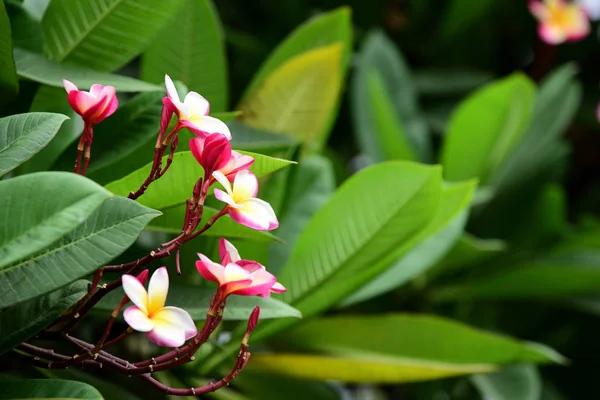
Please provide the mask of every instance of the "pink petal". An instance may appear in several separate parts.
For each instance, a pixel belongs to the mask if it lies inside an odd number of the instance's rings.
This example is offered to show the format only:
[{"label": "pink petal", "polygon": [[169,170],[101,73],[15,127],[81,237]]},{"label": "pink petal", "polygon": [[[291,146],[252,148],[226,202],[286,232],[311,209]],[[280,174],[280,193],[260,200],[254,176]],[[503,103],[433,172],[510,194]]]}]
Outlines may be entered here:
[{"label": "pink petal", "polygon": [[219,286],[219,290],[222,292],[223,296],[227,296],[231,294],[237,294],[239,290],[241,290],[247,287],[252,284],[252,279],[246,279],[244,280],[228,282],[224,284]]},{"label": "pink petal", "polygon": [[242,200],[255,197],[258,192],[258,181],[255,175],[249,171],[243,170],[237,173],[234,179],[233,186],[233,198],[239,202]]},{"label": "pink petal", "polygon": [[90,89],[89,93],[95,97],[99,98],[102,97],[103,91],[105,87],[105,86],[97,84],[93,84]]},{"label": "pink petal", "polygon": [[202,155],[204,140],[202,140],[198,138],[192,138],[189,142],[189,146],[192,153],[192,154],[199,164],[202,164]]},{"label": "pink petal", "polygon": [[563,30],[553,26],[545,24],[540,24],[538,28],[538,33],[541,39],[548,44],[556,45],[565,42],[567,38],[566,34]]},{"label": "pink petal", "polygon": [[98,105],[98,99],[93,96],[87,92],[83,91],[72,91],[68,93],[68,101],[70,105],[78,114],[82,115],[88,110],[92,107]]},{"label": "pink petal", "polygon": [[270,290],[275,293],[283,293],[287,291],[287,290],[281,283],[277,282],[271,287],[271,289]]},{"label": "pink petal", "polygon": [[126,274],[122,276],[122,285],[125,293],[132,302],[140,309],[146,313],[148,312],[148,296],[146,291],[144,287],[136,277]]},{"label": "pink petal", "polygon": [[245,287],[238,290],[234,292],[234,294],[241,295],[252,296],[257,295],[265,297],[270,297],[269,292],[276,280],[275,276],[265,271],[259,275],[261,276],[255,276],[260,273],[258,272],[254,274],[255,278],[251,285]]},{"label": "pink petal", "polygon": [[152,315],[162,308],[163,308],[167,297],[169,285],[169,276],[166,267],[160,267],[153,273],[148,286],[148,313]]},{"label": "pink petal", "polygon": [[219,120],[219,119],[208,116],[190,116],[189,121],[192,125],[187,127],[193,133],[197,135],[206,135],[215,133],[219,133],[225,136],[229,140],[231,140],[231,134],[229,129],[226,124]]},{"label": "pink petal", "polygon": [[254,273],[254,272],[262,270],[266,270],[264,266],[257,262],[252,260],[240,260],[235,263],[250,273]]},{"label": "pink petal", "polygon": [[185,341],[193,337],[197,334],[197,328],[188,312],[178,307],[163,307],[157,314],[153,316],[152,320],[156,325],[167,324],[175,326],[184,331],[185,337]]},{"label": "pink petal", "polygon": [[72,91],[78,91],[78,88],[71,82],[65,79],[63,79],[63,85],[68,94],[69,93]]},{"label": "pink petal", "polygon": [[220,284],[226,282],[224,271],[224,267],[219,264],[213,262],[205,256],[201,254],[198,254],[201,260],[196,261],[196,267],[201,276],[206,279],[212,281],[216,282]]},{"label": "pink petal", "polygon": [[165,133],[168,128],[170,122],[172,118],[173,113],[177,112],[177,109],[169,97],[164,97],[162,100],[163,105],[160,124],[160,129],[162,133]]},{"label": "pink petal", "polygon": [[537,19],[541,21],[545,20],[548,16],[548,11],[546,6],[540,1],[535,0],[531,0],[528,4],[528,7],[530,11]]},{"label": "pink petal", "polygon": [[243,225],[256,230],[272,230],[277,228],[279,224],[274,212],[270,204],[262,200],[253,198],[242,201],[240,208],[230,208],[228,211],[233,220]]},{"label": "pink petal", "polygon": [[219,244],[219,254],[222,261],[228,255],[230,262],[236,262],[241,259],[237,250],[230,242],[223,238],[221,238]]},{"label": "pink petal", "polygon": [[204,148],[201,157],[202,161],[201,164],[208,174],[212,174],[213,171],[221,169],[222,167],[226,165],[231,157],[231,147],[228,140],[222,134],[211,134],[205,139]]},{"label": "pink petal", "polygon": [[221,170],[221,171],[227,178],[230,182],[233,182],[236,174],[242,170],[249,170],[251,166],[254,162],[254,158],[250,156],[246,155],[242,155],[240,152],[232,151],[232,155],[229,161]]},{"label": "pink petal", "polygon": [[183,345],[185,342],[185,331],[179,326],[171,325],[167,323],[159,323],[155,325],[153,330],[147,333],[147,336],[150,341],[159,346],[166,347],[170,347],[174,348]]},{"label": "pink petal", "polygon": [[190,114],[196,116],[205,116],[209,114],[210,106],[209,102],[205,98],[199,94],[195,92],[189,92],[186,96],[183,102],[190,110]]},{"label": "pink petal", "polygon": [[124,311],[123,315],[125,320],[130,327],[135,330],[141,332],[148,332],[153,329],[155,324],[150,320],[145,312],[139,308],[135,306],[130,306]]}]

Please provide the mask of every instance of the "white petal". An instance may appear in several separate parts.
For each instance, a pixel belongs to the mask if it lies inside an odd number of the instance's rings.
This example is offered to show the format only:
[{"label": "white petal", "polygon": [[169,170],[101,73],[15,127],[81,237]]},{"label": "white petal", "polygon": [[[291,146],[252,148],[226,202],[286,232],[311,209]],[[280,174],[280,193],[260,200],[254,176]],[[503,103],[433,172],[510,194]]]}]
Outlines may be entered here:
[{"label": "white petal", "polygon": [[143,285],[135,277],[126,274],[122,276],[122,283],[125,293],[128,297],[135,305],[146,313],[147,313],[148,309],[148,296],[146,291]]},{"label": "white petal", "polygon": [[199,94],[195,92],[189,92],[186,96],[183,103],[189,108],[192,118],[196,118],[208,115],[210,107],[209,103],[204,97]]},{"label": "white petal", "polygon": [[227,193],[231,196],[233,193],[231,185],[229,181],[221,171],[214,171],[212,175],[225,189]]},{"label": "white petal", "polygon": [[148,287],[148,313],[152,315],[164,307],[167,296],[169,285],[169,276],[166,267],[161,267],[154,272],[150,280]]},{"label": "white petal", "polygon": [[216,118],[208,116],[200,116],[194,115],[192,109],[189,120],[201,131],[205,132],[209,134],[218,133],[222,134],[230,140],[231,136],[230,130],[226,124],[220,120]]},{"label": "white petal", "polygon": [[197,333],[197,328],[188,312],[178,307],[163,307],[152,319],[156,326],[164,323],[177,326],[184,331],[186,340],[196,335]]},{"label": "white petal", "polygon": [[254,174],[247,170],[242,170],[237,173],[234,179],[233,188],[233,197],[235,201],[239,203],[243,200],[255,197],[258,192],[258,180]]},{"label": "white petal", "polygon": [[165,74],[165,84],[168,96],[169,97],[176,103],[176,107],[180,102],[181,104],[178,93],[173,82],[169,76]]},{"label": "white petal", "polygon": [[137,331],[142,332],[147,332],[151,331],[154,327],[154,323],[149,319],[146,313],[142,310],[135,306],[130,306],[125,310],[123,315],[125,320],[130,327]]}]

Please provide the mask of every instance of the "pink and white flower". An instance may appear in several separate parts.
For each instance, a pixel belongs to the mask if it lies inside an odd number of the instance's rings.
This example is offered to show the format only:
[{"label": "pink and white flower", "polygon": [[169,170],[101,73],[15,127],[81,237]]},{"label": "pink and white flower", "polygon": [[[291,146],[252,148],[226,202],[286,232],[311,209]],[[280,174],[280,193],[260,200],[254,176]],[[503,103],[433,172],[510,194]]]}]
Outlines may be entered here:
[{"label": "pink and white flower", "polygon": [[232,156],[232,151],[229,142],[225,136],[217,133],[212,133],[204,140],[197,138],[198,137],[190,139],[189,146],[193,156],[203,168],[207,176],[211,176],[213,172],[226,166],[229,162]]},{"label": "pink and white flower", "polygon": [[222,300],[231,294],[249,296],[253,296],[270,297],[271,292],[278,293],[282,293],[286,291],[285,287],[276,281],[276,277],[267,271],[264,266],[254,261],[240,259],[239,254],[233,245],[224,239],[221,239],[220,246],[220,251],[222,264],[215,263],[202,254],[198,254],[200,260],[196,262],[196,266],[199,272],[205,279],[219,283],[218,290]]},{"label": "pink and white flower", "polygon": [[222,174],[232,183],[237,173],[243,170],[249,171],[250,167],[255,161],[253,157],[239,153],[239,152],[232,150],[229,160],[226,165],[219,169]]},{"label": "pink and white flower", "polygon": [[586,37],[590,32],[590,22],[585,10],[582,6],[574,2],[568,2],[565,0],[531,0],[529,3],[529,8],[531,12],[539,22],[538,33],[540,37],[544,42],[554,45],[563,43],[567,41],[577,41]]},{"label": "pink and white flower", "polygon": [[82,117],[86,125],[94,125],[99,123],[114,113],[118,106],[118,100],[116,96],[116,89],[111,86],[105,86],[97,84],[92,85],[89,92],[80,90],[70,81],[63,79],[63,85],[68,94],[68,101],[73,110]]},{"label": "pink and white flower", "polygon": [[127,308],[124,312],[125,321],[135,330],[141,332],[146,332],[148,339],[159,346],[170,347],[178,347],[197,334],[197,329],[190,315],[183,309],[176,307],[164,307],[169,285],[169,279],[166,267],[161,267],[155,271],[150,280],[147,291],[137,277],[126,274],[122,276],[123,289],[134,305]]},{"label": "pink and white flower", "polygon": [[271,230],[276,229],[279,225],[277,218],[270,204],[260,199],[255,198],[258,192],[258,180],[254,174],[246,170],[241,170],[236,174],[232,185],[225,175],[219,171],[213,172],[213,177],[225,188],[225,192],[219,189],[214,190],[215,197],[219,200],[227,203],[227,212],[233,220],[241,224],[256,230]]},{"label": "pink and white flower", "polygon": [[187,94],[182,102],[180,99],[174,84],[169,76],[165,74],[165,83],[168,97],[162,101],[165,107],[162,120],[161,125],[165,125],[165,110],[170,117],[173,112],[177,114],[179,120],[178,124],[186,127],[195,135],[203,139],[213,133],[219,133],[225,136],[229,141],[232,137],[229,129],[226,124],[216,118],[209,116],[210,105],[208,101],[198,93],[192,91]]}]

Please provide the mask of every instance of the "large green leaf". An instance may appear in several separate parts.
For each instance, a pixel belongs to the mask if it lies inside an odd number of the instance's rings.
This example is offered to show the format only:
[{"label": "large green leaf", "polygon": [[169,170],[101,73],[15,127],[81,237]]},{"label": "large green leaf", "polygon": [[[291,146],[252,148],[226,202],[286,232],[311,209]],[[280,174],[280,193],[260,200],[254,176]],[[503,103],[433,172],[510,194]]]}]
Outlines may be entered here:
[{"label": "large green leaf", "polygon": [[518,73],[485,86],[474,93],[458,106],[452,116],[442,149],[441,160],[444,167],[444,176],[452,181],[478,177],[485,182],[503,162],[509,153],[522,137],[526,130],[530,121],[534,103],[535,87],[529,78]]},{"label": "large green leaf", "polygon": [[161,91],[162,87],[125,76],[100,72],[90,69],[86,66],[80,66],[69,63],[61,64],[48,60],[44,56],[25,50],[16,48],[14,51],[17,73],[21,77],[48,85],[63,88],[62,80],[67,79],[71,81],[82,90],[88,90],[94,84],[100,84],[114,86],[117,91],[129,92],[148,91]]},{"label": "large green leaf", "polygon": [[[186,199],[191,197],[193,187],[199,178],[203,177],[203,170],[190,151],[175,153],[172,165],[165,175],[151,185],[143,196],[138,199],[140,203],[155,209],[163,209],[184,204]],[[118,195],[127,196],[130,191],[135,190],[142,184],[150,172],[152,163],[149,163],[144,167],[116,181],[109,183],[105,188]],[[250,170],[260,177],[289,165],[293,162],[252,153],[244,153],[252,156],[256,159]],[[167,162],[165,157],[163,165]]]},{"label": "large green leaf", "polygon": [[113,71],[128,63],[146,47],[160,30],[176,16],[183,4],[183,0],[175,0],[167,3],[162,0],[91,0],[82,2],[78,0],[52,0],[45,12],[42,21],[46,42],[46,53],[54,60],[61,62],[71,62],[102,71]]},{"label": "large green leaf", "polygon": [[325,352],[329,354],[346,355],[355,353],[375,357],[399,357],[411,360],[458,364],[482,364],[491,365],[527,362],[535,363],[564,362],[564,358],[551,349],[540,344],[523,342],[512,338],[479,330],[452,320],[430,315],[398,314],[390,314],[381,316],[345,316],[315,319],[303,323],[276,338],[297,349]]},{"label": "large green leaf", "polygon": [[297,239],[301,234],[313,216],[329,199],[334,192],[336,184],[332,165],[329,160],[321,156],[313,155],[303,159],[298,166],[289,185],[288,203],[285,207],[283,217],[280,217],[280,225],[277,231],[277,236],[281,239],[282,243],[273,243],[269,248],[269,271],[276,274],[286,263],[292,251]]},{"label": "large green leaf", "polygon": [[44,14],[51,0],[23,0],[22,5],[23,3],[23,8],[27,10],[36,20],[41,21]]},{"label": "large green leaf", "polygon": [[0,119],[0,177],[28,160],[43,149],[53,138],[59,129],[61,125],[68,117],[62,114],[46,113],[27,113],[10,116]]},{"label": "large green leaf", "polygon": [[27,278],[11,268],[11,264],[45,248],[81,224],[106,199],[110,197],[110,193],[90,180],[77,175],[65,173],[36,173],[0,182],[0,209],[2,213],[3,228],[0,234],[0,272],[4,277],[1,281],[3,290],[2,300],[6,298],[7,290],[10,290],[10,281],[6,275],[14,274],[16,281]]},{"label": "large green leaf", "polygon": [[4,3],[0,4],[0,90],[0,102],[3,102],[7,99],[17,94],[18,90],[18,82],[13,54],[13,45],[10,21]]},{"label": "large green leaf", "polygon": [[164,75],[168,74],[172,79],[183,81],[190,90],[198,92],[210,101],[211,111],[224,111],[227,106],[228,89],[227,84],[227,70],[222,28],[212,0],[185,0],[182,9],[172,22],[165,27],[142,56],[141,73],[142,79],[156,83],[164,83]]},{"label": "large green leaf", "polygon": [[36,19],[34,15],[24,6],[26,5],[12,2],[5,2],[10,20],[10,26],[12,31],[13,47],[20,48],[40,53],[43,51],[43,43],[42,31],[40,21]]},{"label": "large green leaf", "polygon": [[[291,306],[275,298],[266,298],[251,296],[232,296],[228,298],[224,314],[224,319],[233,320],[247,320],[255,306],[260,306],[260,319],[264,319],[288,317],[301,318],[300,312]],[[206,318],[211,298],[214,294],[217,288],[210,288],[191,285],[171,284],[169,288],[169,292],[167,300],[167,305],[180,307],[188,311],[194,320],[201,320]],[[108,295],[94,308],[97,310],[110,312],[115,308],[124,296],[124,292],[120,290],[115,290]]]},{"label": "large green leaf", "polygon": [[330,12],[321,14],[296,28],[270,55],[261,67],[246,90],[244,97],[250,95],[264,83],[265,79],[281,66],[296,56],[318,48],[338,43],[343,44],[343,52],[340,64],[340,76],[343,76],[349,61],[352,47],[352,34],[351,11],[346,7],[341,7]]},{"label": "large green leaf", "polygon": [[18,379],[14,380],[4,381],[1,383],[2,389],[0,392],[0,399],[44,399],[67,400],[103,400],[101,394],[92,386],[81,382],[52,379]]},{"label": "large green leaf", "polygon": [[[88,206],[83,208],[85,201],[76,202],[77,208],[71,207],[69,212],[56,213],[43,224],[39,224],[36,229],[27,231],[27,235],[21,235],[21,239],[31,236],[25,245],[17,246],[14,238],[10,250],[22,248],[27,257],[10,257],[15,261],[9,264],[3,261],[0,271],[0,309],[47,293],[70,283],[92,272],[122,253],[133,243],[149,221],[159,213],[147,208],[133,201],[119,197],[107,198],[86,220],[85,217],[98,206],[87,200]],[[61,176],[73,177],[77,175],[61,173],[37,173],[10,180],[6,182],[27,180],[35,186],[36,193],[44,193],[44,197],[37,200],[36,207],[30,207],[26,197],[19,197],[19,206],[2,207],[1,210],[13,210],[12,220],[15,212],[27,210],[29,218],[39,220],[39,215],[43,210],[34,211],[39,207],[39,201],[50,199],[56,200],[70,196],[80,188],[90,184],[106,198],[105,192],[90,181],[80,178],[79,186],[61,184],[54,186],[54,192],[46,187],[57,183]],[[60,237],[59,230],[69,219],[73,219],[80,224],[74,229]],[[36,245],[37,249],[46,248],[32,255],[32,242]],[[6,241],[0,240],[1,246],[0,251],[6,247]],[[41,237],[46,243],[41,244]],[[11,190],[14,195],[17,191]]]},{"label": "large green leaf", "polygon": [[264,79],[259,87],[246,96],[237,108],[243,113],[238,119],[251,127],[289,135],[305,143],[309,148],[318,147],[323,142],[335,111],[342,84],[342,75],[339,67],[344,49],[341,43],[331,45],[308,51],[293,57],[275,70]]},{"label": "large green leaf", "polygon": [[486,72],[474,70],[420,69],[413,72],[414,84],[419,95],[424,96],[438,97],[443,96],[461,95],[474,90],[490,82],[493,78],[491,74]]},{"label": "large green leaf", "polygon": [[266,153],[270,154],[274,152],[288,149],[297,145],[299,141],[289,136],[278,135],[270,131],[260,130],[235,121],[229,121],[228,125],[232,133],[232,139],[231,141],[232,147],[259,153]]},{"label": "large green leaf", "polygon": [[9,308],[0,313],[0,354],[4,353],[22,342],[27,340],[39,332],[58,317],[87,293],[87,286],[89,282],[82,280],[75,282],[68,286],[45,295]]},{"label": "large green leaf", "polygon": [[531,365],[517,365],[505,367],[497,373],[480,375],[474,375],[471,380],[483,397],[487,400],[512,400],[516,399],[523,400],[540,400],[542,389],[542,383],[538,372],[535,366]]},{"label": "large green leaf", "polygon": [[419,159],[427,162],[431,157],[431,146],[425,121],[419,110],[416,90],[409,69],[397,48],[382,32],[374,31],[367,36],[363,44],[357,63],[352,85],[352,103],[355,133],[362,150],[374,161],[394,159]]},{"label": "large green leaf", "polygon": [[431,267],[444,256],[462,233],[467,220],[468,214],[467,210],[475,188],[475,182],[467,182],[444,188],[441,194],[440,204],[433,219],[422,236],[422,240],[413,248],[372,280],[366,283],[342,302],[341,306],[345,306],[372,298],[400,286],[408,281],[417,277]]},{"label": "large green leaf", "polygon": [[[235,387],[240,389],[252,399],[269,400],[281,400],[282,396],[287,400],[340,400],[340,395],[334,386],[326,382],[318,382],[309,380],[295,379],[290,377],[280,376],[274,379],[272,373],[263,373],[247,369],[235,379]],[[246,400],[244,399],[236,399],[218,398],[215,400]],[[258,354],[252,353],[253,360]]]},{"label": "large green leaf", "polygon": [[[83,120],[69,105],[64,88],[60,88],[43,85],[40,86],[36,93],[30,108],[30,112],[54,112],[66,115],[70,118],[63,123],[55,136],[45,148],[29,160],[19,172],[32,172],[50,169],[59,158],[71,144],[77,140],[82,133],[83,129]],[[72,152],[70,159],[71,165],[75,162],[76,153]]]},{"label": "large green leaf", "polygon": [[252,354],[252,361],[247,368],[251,372],[261,372],[273,376],[281,375],[288,377],[325,381],[332,380],[353,383],[361,383],[382,384],[426,381],[476,373],[488,373],[495,370],[494,365],[484,364],[453,364],[434,362],[424,362],[390,356],[378,356],[372,357],[359,354],[328,355],[292,354],[283,353],[267,354]]}]

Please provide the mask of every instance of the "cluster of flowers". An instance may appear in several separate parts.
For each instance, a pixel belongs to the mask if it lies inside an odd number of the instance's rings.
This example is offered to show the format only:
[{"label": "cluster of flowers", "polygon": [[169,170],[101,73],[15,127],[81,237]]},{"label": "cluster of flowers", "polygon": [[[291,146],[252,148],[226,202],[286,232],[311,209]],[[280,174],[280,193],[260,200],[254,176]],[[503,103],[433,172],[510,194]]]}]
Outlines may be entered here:
[{"label": "cluster of flowers", "polygon": [[[167,136],[167,141],[184,127],[194,134],[188,145],[194,157],[204,170],[204,184],[207,188],[218,182],[225,190],[214,188],[215,197],[225,203],[225,210],[234,221],[256,230],[272,230],[279,226],[278,220],[270,204],[256,197],[258,190],[258,180],[250,170],[255,159],[232,150],[230,143],[231,134],[226,124],[218,119],[209,116],[210,104],[205,98],[195,92],[188,93],[182,102],[171,79],[165,75],[165,81],[167,96],[163,98],[163,107],[159,136],[160,140],[166,132],[173,116],[177,115],[177,123]],[[147,270],[136,276],[126,274],[122,276],[122,285],[126,295],[125,301],[129,300],[134,304],[125,310],[124,319],[133,330],[147,333],[148,339],[159,346],[178,347],[197,334],[197,329],[189,314],[185,310],[175,307],[165,307],[169,284],[167,269],[161,266],[150,278],[147,291],[144,286],[148,276]],[[223,303],[230,294],[268,297],[272,293],[282,293],[287,290],[258,262],[241,259],[235,247],[225,239],[220,239],[220,264],[199,253],[200,260],[196,262],[197,271],[206,279],[218,283],[216,302]],[[94,126],[115,112],[118,105],[114,87],[93,84],[89,92],[80,90],[71,82],[64,80],[64,86],[68,93],[68,100],[72,108],[83,118],[85,126],[82,141],[91,145],[91,137],[83,138],[87,132],[92,132]]]}]

